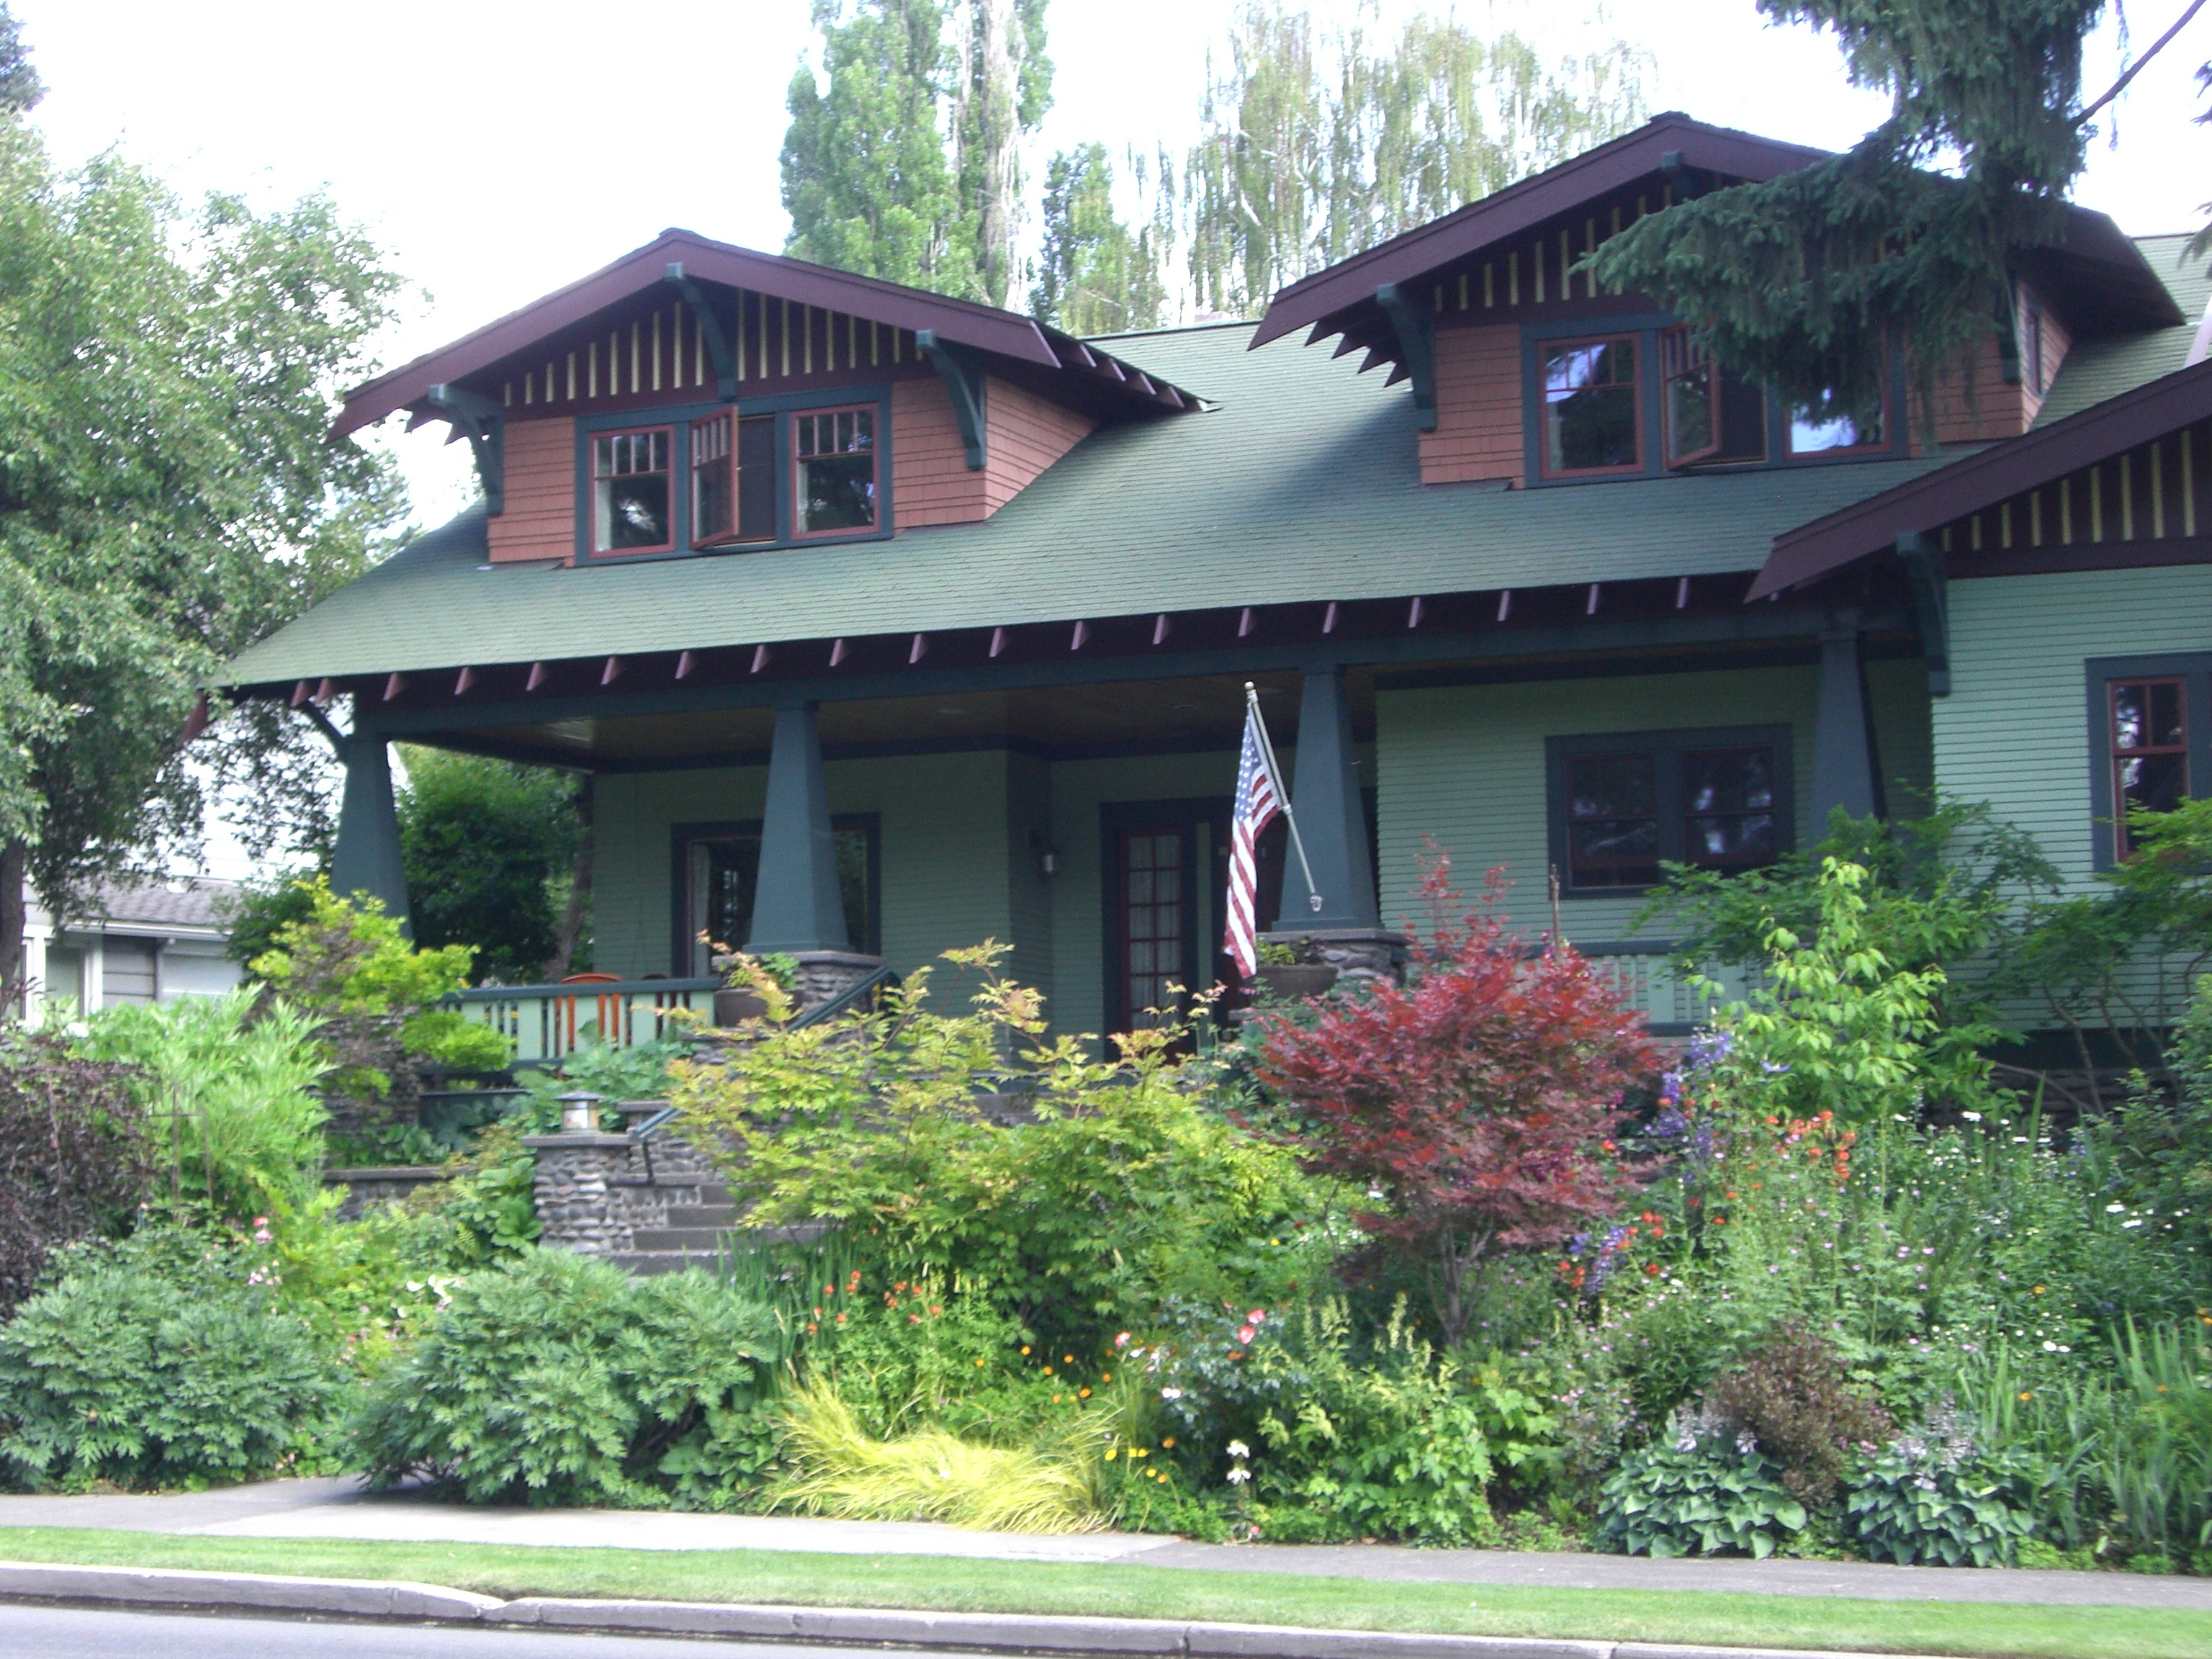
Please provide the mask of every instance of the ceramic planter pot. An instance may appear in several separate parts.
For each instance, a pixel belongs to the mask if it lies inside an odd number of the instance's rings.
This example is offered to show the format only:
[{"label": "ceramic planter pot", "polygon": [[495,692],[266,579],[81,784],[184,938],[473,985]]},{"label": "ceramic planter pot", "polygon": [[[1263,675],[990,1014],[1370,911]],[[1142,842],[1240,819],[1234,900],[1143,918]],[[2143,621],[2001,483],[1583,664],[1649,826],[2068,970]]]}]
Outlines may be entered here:
[{"label": "ceramic planter pot", "polygon": [[1327,964],[1298,963],[1295,964],[1262,964],[1257,970],[1258,983],[1274,997],[1285,1000],[1303,1000],[1327,994],[1338,979],[1338,969]]},{"label": "ceramic planter pot", "polygon": [[765,1017],[768,1012],[766,1001],[750,988],[723,988],[714,994],[713,1022],[717,1028],[732,1028],[749,1019]]}]

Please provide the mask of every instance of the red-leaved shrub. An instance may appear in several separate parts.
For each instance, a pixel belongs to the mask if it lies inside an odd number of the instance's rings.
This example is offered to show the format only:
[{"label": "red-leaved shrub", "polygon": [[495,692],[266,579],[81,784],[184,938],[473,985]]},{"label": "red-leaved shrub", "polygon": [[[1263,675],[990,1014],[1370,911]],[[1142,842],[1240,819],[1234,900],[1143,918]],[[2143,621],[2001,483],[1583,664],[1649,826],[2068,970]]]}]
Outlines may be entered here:
[{"label": "red-leaved shrub", "polygon": [[1431,926],[1413,936],[1412,981],[1404,990],[1383,983],[1369,996],[1330,1003],[1310,1027],[1266,1012],[1255,1017],[1259,1078],[1297,1108],[1307,1124],[1296,1139],[1310,1167],[1381,1191],[1387,1205],[1355,1218],[1364,1231],[1413,1250],[1426,1263],[1437,1316],[1448,1345],[1465,1332],[1469,1276],[1493,1250],[1555,1243],[1615,1211],[1634,1179],[1613,1149],[1625,1091],[1660,1069],[1640,1018],[1583,958],[1564,945],[1533,951],[1498,918],[1504,875],[1492,871],[1482,903],[1467,915],[1449,881],[1449,859],[1438,854],[1424,881]]}]

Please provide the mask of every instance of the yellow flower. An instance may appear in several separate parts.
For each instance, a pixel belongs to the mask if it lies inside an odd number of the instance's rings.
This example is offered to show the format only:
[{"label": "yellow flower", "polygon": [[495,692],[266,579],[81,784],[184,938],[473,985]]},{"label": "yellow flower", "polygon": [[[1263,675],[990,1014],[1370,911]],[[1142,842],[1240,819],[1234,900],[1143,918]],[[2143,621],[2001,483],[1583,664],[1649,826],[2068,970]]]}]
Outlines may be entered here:
[{"label": "yellow flower", "polygon": [[1104,1460],[1109,1462],[1115,1461],[1119,1454],[1117,1449],[1109,1449],[1104,1455]]},{"label": "yellow flower", "polygon": [[1092,1391],[1088,1387],[1080,1389],[1078,1392],[1078,1398],[1089,1398]]},{"label": "yellow flower", "polygon": [[1030,1345],[1024,1344],[1020,1346],[1020,1353],[1025,1356],[1030,1353],[1031,1350]]},{"label": "yellow flower", "polygon": [[984,1358],[978,1357],[975,1362],[976,1367],[981,1368],[985,1367],[987,1362]]},{"label": "yellow flower", "polygon": [[1176,1443],[1175,1437],[1170,1436],[1164,1438],[1162,1443],[1163,1449],[1172,1449]]}]

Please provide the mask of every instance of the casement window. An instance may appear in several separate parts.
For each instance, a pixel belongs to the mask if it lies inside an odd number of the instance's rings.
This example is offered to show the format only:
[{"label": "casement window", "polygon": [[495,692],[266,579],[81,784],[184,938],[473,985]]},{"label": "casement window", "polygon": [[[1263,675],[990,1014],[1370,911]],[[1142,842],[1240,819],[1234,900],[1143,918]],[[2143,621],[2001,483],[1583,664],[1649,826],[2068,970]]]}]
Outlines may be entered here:
[{"label": "casement window", "polygon": [[[761,861],[762,827],[757,822],[676,825],[673,867],[677,871],[675,964],[678,973],[703,975],[710,971],[708,942],[740,947],[750,935]],[[877,814],[838,814],[831,822],[840,890],[850,947],[864,954],[877,954],[880,947],[879,823]]]},{"label": "casement window", "polygon": [[1565,893],[1586,896],[1638,891],[1659,884],[1670,861],[1722,872],[1770,865],[1794,843],[1789,728],[1774,726],[1711,731],[1606,734],[1547,740],[1552,855]]},{"label": "casement window", "polygon": [[592,552],[604,554],[665,551],[674,547],[671,466],[672,428],[661,427],[647,429],[598,434],[592,441]]},{"label": "casement window", "polygon": [[1642,415],[1638,379],[1639,339],[1633,334],[1606,338],[1547,343],[1542,349],[1542,472],[1547,477],[1632,471],[1643,469]]},{"label": "casement window", "polygon": [[2128,816],[2136,811],[2169,811],[2203,787],[2212,775],[2212,654],[2191,654],[2091,660],[2086,664],[2092,770],[2091,786],[2096,867],[2107,868],[2136,850]]},{"label": "casement window", "polygon": [[1830,393],[1790,407],[1786,434],[1790,453],[1795,457],[1889,448],[1884,397],[1876,398],[1871,404],[1853,407]]},{"label": "casement window", "polygon": [[1693,340],[1687,326],[1678,326],[1661,331],[1660,343],[1666,466],[1674,468],[1702,462],[1741,462],[1764,460],[1767,453],[1766,401],[1762,387],[1724,373]]},{"label": "casement window", "polygon": [[690,424],[691,469],[691,540],[702,548],[771,541],[776,538],[774,416],[742,416],[727,410]]},{"label": "casement window", "polygon": [[872,406],[804,412],[793,416],[795,533],[803,536],[867,528],[877,522],[878,481],[875,410]]}]

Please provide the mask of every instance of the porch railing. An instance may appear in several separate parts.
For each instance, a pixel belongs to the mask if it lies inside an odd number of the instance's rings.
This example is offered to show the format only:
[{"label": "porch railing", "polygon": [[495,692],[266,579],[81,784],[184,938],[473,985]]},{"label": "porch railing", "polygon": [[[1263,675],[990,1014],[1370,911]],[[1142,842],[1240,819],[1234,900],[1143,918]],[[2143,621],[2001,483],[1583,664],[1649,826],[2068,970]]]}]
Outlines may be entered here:
[{"label": "porch railing", "polygon": [[703,1020],[711,1017],[713,996],[721,981],[712,975],[690,978],[484,987],[459,990],[447,1000],[465,1018],[497,1030],[514,1043],[516,1064],[558,1062],[580,1047],[596,1042],[622,1048],[676,1035],[680,1023],[669,1017],[678,1011],[688,1011]]},{"label": "porch railing", "polygon": [[1573,943],[1596,970],[1607,977],[1630,1006],[1644,1012],[1648,1030],[1660,1036],[1688,1036],[1720,1009],[1764,984],[1764,976],[1757,970],[1717,966],[1706,969],[1704,976],[1718,983],[1719,992],[1695,985],[1677,971],[1671,955],[1676,947],[1671,940],[1607,940]]}]

